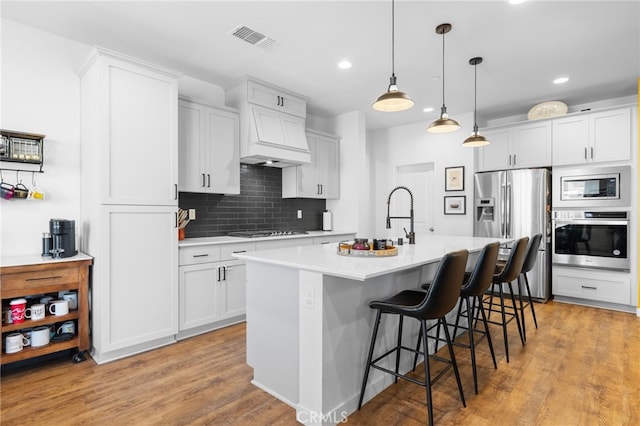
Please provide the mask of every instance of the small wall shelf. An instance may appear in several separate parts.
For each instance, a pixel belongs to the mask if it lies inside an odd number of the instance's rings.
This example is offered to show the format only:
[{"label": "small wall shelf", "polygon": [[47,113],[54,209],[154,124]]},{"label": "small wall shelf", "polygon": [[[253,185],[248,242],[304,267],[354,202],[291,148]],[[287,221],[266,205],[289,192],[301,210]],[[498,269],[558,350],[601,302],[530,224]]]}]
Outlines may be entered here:
[{"label": "small wall shelf", "polygon": [[0,130],[0,162],[7,162],[25,164],[31,164],[39,166],[38,170],[17,167],[13,168],[9,168],[3,167],[0,163],[0,170],[6,170],[22,172],[37,172],[42,173],[43,160],[44,158],[43,146],[45,135],[5,130]]}]

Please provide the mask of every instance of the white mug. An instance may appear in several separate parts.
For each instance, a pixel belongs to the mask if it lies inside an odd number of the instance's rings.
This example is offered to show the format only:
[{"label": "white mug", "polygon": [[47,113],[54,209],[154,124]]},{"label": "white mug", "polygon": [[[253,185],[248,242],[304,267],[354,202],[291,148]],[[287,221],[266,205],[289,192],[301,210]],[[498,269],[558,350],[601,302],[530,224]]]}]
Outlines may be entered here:
[{"label": "white mug", "polygon": [[66,293],[62,294],[61,299],[66,300],[67,300],[69,307],[70,310],[77,309],[78,305],[78,301],[77,294],[76,292],[68,292],[70,293]]},{"label": "white mug", "polygon": [[50,330],[48,326],[43,326],[35,328],[31,331],[31,347],[40,347],[48,345],[50,341]]},{"label": "white mug", "polygon": [[56,316],[60,316],[67,315],[69,312],[69,308],[68,301],[66,300],[52,300],[49,306],[49,313]]},{"label": "white mug", "polygon": [[75,323],[72,321],[68,321],[63,323],[62,324],[56,331],[57,334],[61,334],[66,333],[75,334]]},{"label": "white mug", "polygon": [[27,344],[27,339],[20,333],[13,333],[6,336],[5,352],[9,354],[10,353],[14,353],[19,352],[23,350],[23,346]]},{"label": "white mug", "polygon": [[40,304],[35,304],[28,308],[26,310],[25,316],[33,321],[36,321],[41,320],[45,318],[45,313],[46,313],[44,304],[38,303]]}]

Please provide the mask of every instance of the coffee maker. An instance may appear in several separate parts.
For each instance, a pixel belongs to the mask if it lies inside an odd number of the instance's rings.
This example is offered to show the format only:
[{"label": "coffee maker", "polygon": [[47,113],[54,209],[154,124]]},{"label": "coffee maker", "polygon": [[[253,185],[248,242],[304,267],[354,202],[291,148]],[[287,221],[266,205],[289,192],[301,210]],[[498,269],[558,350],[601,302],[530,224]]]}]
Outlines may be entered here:
[{"label": "coffee maker", "polygon": [[77,253],[75,245],[75,220],[55,219],[50,219],[50,231],[52,242],[52,248],[51,253],[54,258],[61,257],[68,257],[75,256]]}]

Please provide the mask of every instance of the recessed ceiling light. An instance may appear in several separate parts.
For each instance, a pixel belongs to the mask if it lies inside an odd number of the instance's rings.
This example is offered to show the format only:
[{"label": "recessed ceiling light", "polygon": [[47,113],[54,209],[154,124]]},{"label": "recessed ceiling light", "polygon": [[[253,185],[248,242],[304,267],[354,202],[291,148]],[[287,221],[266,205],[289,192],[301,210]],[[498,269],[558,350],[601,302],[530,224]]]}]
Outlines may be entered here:
[{"label": "recessed ceiling light", "polygon": [[565,83],[570,80],[569,79],[568,77],[560,77],[553,80],[554,85],[555,84],[561,84]]},{"label": "recessed ceiling light", "polygon": [[425,107],[423,110],[423,112],[430,112],[434,111],[434,108],[432,107]]},{"label": "recessed ceiling light", "polygon": [[352,67],[352,63],[350,61],[346,60],[343,60],[338,63],[338,67],[341,69],[348,69]]}]

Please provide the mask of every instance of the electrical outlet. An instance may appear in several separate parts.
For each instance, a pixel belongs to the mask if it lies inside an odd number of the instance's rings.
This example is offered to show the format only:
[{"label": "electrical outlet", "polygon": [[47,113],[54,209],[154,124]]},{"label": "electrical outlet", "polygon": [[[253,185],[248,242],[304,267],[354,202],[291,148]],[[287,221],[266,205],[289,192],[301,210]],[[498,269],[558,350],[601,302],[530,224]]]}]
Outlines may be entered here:
[{"label": "electrical outlet", "polygon": [[302,210],[297,210],[297,217],[298,219],[302,219]]},{"label": "electrical outlet", "polygon": [[188,219],[191,220],[196,220],[196,209],[189,209],[188,212]]}]

